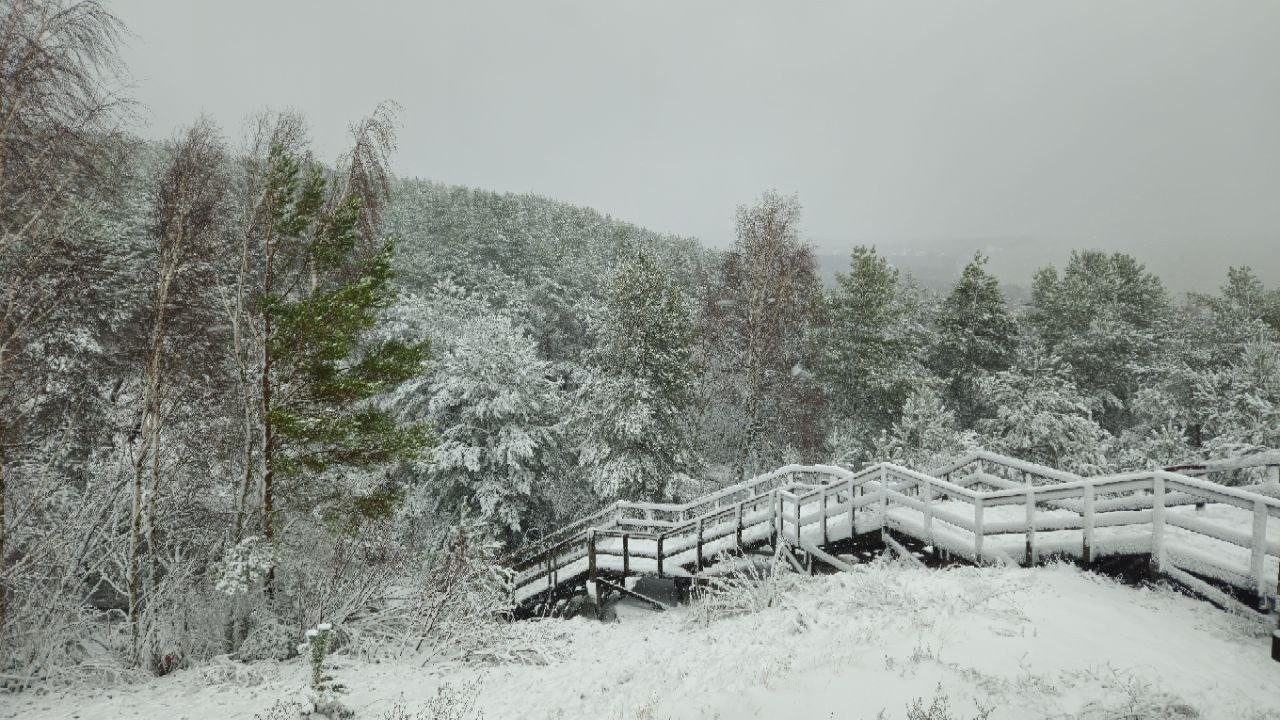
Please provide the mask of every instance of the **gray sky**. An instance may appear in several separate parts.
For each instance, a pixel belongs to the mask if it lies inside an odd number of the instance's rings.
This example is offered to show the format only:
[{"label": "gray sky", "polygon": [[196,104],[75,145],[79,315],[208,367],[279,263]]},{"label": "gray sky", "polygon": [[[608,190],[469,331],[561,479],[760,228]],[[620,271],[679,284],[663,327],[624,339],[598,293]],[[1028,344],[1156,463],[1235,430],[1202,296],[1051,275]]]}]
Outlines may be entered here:
[{"label": "gray sky", "polygon": [[1280,2],[1136,0],[872,2],[525,0],[384,1],[274,0],[106,0],[135,34],[126,53],[152,137],[162,137],[206,111],[237,136],[245,116],[264,107],[293,107],[308,114],[318,150],[331,158],[342,149],[347,125],[388,97],[404,107],[397,172],[446,182],[541,194],[588,206],[657,230],[693,235],[716,247],[730,242],[734,208],[769,188],[798,193],[805,208],[805,232],[822,253],[843,253],[856,243],[875,243],[888,253],[937,251],[964,256],[985,247],[1005,280],[1026,283],[1033,267],[1062,260],[1073,246],[1132,251],[1176,287],[1216,287],[1230,264],[1250,264],[1280,286]]}]

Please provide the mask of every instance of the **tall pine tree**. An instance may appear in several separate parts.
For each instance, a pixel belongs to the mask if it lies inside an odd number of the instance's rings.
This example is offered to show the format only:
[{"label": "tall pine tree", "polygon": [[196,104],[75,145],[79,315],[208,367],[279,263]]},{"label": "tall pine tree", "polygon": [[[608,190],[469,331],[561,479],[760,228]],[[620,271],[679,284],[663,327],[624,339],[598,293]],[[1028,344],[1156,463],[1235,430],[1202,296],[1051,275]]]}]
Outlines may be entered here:
[{"label": "tall pine tree", "polygon": [[362,492],[339,478],[337,470],[374,468],[411,457],[429,443],[429,433],[421,424],[400,425],[373,400],[423,371],[427,350],[425,343],[369,342],[367,337],[395,296],[391,268],[394,240],[388,239],[372,249],[359,242],[362,201],[356,193],[333,193],[324,169],[278,139],[270,144],[263,169],[259,198],[245,244],[251,270],[243,276],[250,286],[252,323],[260,343],[257,372],[262,471],[260,518],[263,536],[270,541],[276,533],[282,498],[307,509],[323,506],[349,530],[364,520],[388,515],[400,493],[386,485]]},{"label": "tall pine tree", "polygon": [[837,285],[828,298],[828,324],[821,336],[821,355],[817,370],[836,424],[833,440],[838,455],[849,462],[870,451],[875,440],[898,420],[904,403],[923,373],[918,357],[918,348],[924,338],[924,328],[920,321],[920,305],[912,288],[900,278],[899,272],[871,247],[859,246],[851,253],[849,273],[837,273]]},{"label": "tall pine tree", "polygon": [[947,383],[946,396],[962,427],[971,427],[982,411],[981,397],[977,390],[977,381],[982,375],[1009,369],[1017,346],[1017,327],[1008,310],[997,279],[984,268],[988,259],[979,252],[964,269],[959,280],[942,303],[937,319],[937,338],[930,353],[929,366]]},{"label": "tall pine tree", "polygon": [[594,358],[598,374],[590,405],[588,439],[581,455],[598,495],[641,501],[665,501],[673,497],[673,481],[694,469],[695,457],[687,430],[696,370],[693,357],[695,332],[686,297],[643,251],[626,252],[610,276],[611,293],[608,298],[599,346]]}]

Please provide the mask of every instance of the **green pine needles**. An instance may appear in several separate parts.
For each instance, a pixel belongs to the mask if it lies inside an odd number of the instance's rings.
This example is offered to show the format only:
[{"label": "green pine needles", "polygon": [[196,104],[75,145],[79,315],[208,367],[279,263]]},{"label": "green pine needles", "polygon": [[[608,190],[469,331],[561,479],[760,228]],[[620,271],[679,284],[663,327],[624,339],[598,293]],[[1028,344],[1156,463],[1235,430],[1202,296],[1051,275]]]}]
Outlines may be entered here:
[{"label": "green pine needles", "polygon": [[390,516],[403,495],[396,489],[383,487],[360,495],[338,482],[318,487],[314,481],[341,469],[369,469],[408,459],[430,444],[431,436],[423,424],[401,424],[371,400],[422,373],[429,349],[426,343],[371,342],[368,336],[378,323],[380,312],[394,302],[395,291],[391,284],[395,239],[387,239],[378,247],[368,247],[359,234],[361,197],[333,193],[320,166],[303,162],[281,144],[274,144],[268,154],[260,214],[262,261],[260,317],[263,345],[261,388],[264,423],[265,497],[269,538],[275,481],[289,481],[289,490],[308,489],[301,496],[322,501],[349,526],[357,527],[362,519]]}]

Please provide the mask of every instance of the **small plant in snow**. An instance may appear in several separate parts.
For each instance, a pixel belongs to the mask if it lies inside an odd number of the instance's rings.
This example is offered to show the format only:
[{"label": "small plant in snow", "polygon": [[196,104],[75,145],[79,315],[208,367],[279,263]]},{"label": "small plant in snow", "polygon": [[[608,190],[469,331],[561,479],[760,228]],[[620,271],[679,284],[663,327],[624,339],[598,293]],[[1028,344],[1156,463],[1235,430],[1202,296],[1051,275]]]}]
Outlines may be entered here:
[{"label": "small plant in snow", "polygon": [[[926,706],[922,698],[917,698],[910,703],[907,708],[907,720],[969,720],[966,717],[952,714],[949,697],[945,694],[939,685],[931,702]],[[977,709],[977,714],[970,716],[972,720],[987,720],[994,711],[994,707],[985,707],[975,701]],[[884,710],[877,714],[877,720],[889,720]]]},{"label": "small plant in snow", "polygon": [[329,623],[323,623],[306,632],[306,641],[305,652],[311,667],[311,698],[313,709],[310,717],[320,716],[334,720],[354,717],[354,712],[339,701],[338,696],[346,691],[346,686],[336,681],[333,676],[327,673],[325,663],[330,647],[332,627]]},{"label": "small plant in snow", "polygon": [[437,688],[436,697],[426,703],[418,712],[411,714],[402,702],[398,702],[389,710],[383,714],[379,720],[484,720],[484,714],[475,708],[483,678],[477,678],[473,682],[456,685],[446,683]]}]

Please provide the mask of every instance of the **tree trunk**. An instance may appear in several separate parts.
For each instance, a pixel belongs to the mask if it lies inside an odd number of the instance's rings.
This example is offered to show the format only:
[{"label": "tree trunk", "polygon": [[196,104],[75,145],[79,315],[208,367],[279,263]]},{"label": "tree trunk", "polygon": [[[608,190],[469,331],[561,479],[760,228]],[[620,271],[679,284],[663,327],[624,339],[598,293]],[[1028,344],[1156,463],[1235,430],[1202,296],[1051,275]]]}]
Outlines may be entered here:
[{"label": "tree trunk", "polygon": [[7,488],[5,470],[5,426],[0,422],[0,638],[5,637],[7,622],[7,604],[8,588],[3,581],[7,548],[6,540],[7,536],[6,515]]},{"label": "tree trunk", "polygon": [[[263,536],[269,544],[274,536],[274,478],[273,465],[275,446],[271,423],[269,417],[272,407],[271,364],[272,360],[267,341],[271,331],[269,318],[264,317],[263,326],[263,355],[261,379],[261,389],[263,433],[263,483],[262,488]],[[268,569],[265,584],[266,594],[271,597],[274,591],[274,565]]]}]

